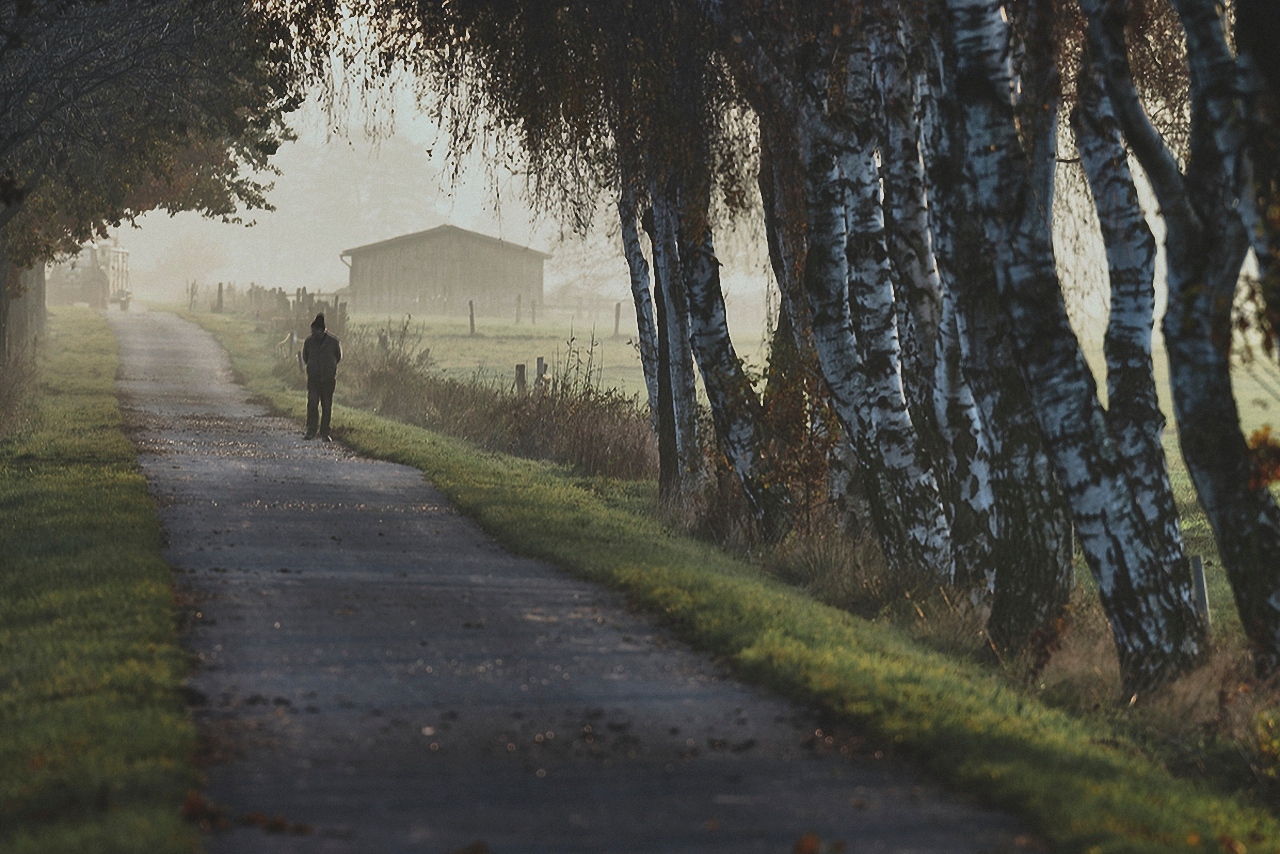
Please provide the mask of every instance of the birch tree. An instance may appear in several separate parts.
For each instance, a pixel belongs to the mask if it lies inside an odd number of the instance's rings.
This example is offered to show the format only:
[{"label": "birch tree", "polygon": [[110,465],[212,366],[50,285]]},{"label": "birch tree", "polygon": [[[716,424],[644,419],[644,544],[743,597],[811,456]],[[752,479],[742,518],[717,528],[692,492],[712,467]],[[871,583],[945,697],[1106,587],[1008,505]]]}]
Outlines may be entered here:
[{"label": "birch tree", "polygon": [[1095,577],[1114,635],[1126,689],[1135,692],[1162,683],[1197,661],[1204,651],[1204,629],[1192,605],[1189,573],[1162,564],[1150,529],[1141,513],[1096,395],[1092,376],[1072,332],[1054,267],[1044,186],[1037,183],[1035,155],[1046,157],[1045,151],[1024,151],[1015,122],[1009,24],[1000,3],[989,0],[947,0],[955,36],[957,87],[964,137],[965,172],[969,212],[982,223],[985,241],[996,262],[996,279],[1018,351],[1018,362],[1033,398],[1059,482],[1070,504],[1083,549]]},{"label": "birch tree", "polygon": [[638,345],[650,412],[656,417],[658,409],[658,348],[651,288],[650,268],[640,241],[639,221],[635,187],[632,182],[623,177],[617,208],[624,254],[627,261],[634,307],[636,313]]},{"label": "birch tree", "polygon": [[1245,222],[1253,216],[1241,199],[1255,190],[1247,184],[1242,137],[1218,125],[1228,110],[1233,87],[1222,66],[1225,42],[1219,18],[1201,4],[1175,3],[1188,36],[1192,125],[1190,155],[1183,167],[1147,117],[1133,79],[1124,33],[1127,4],[1080,0],[1088,23],[1089,46],[1101,70],[1123,134],[1152,184],[1166,227],[1165,249],[1169,303],[1163,327],[1182,454],[1213,529],[1258,670],[1265,675],[1280,667],[1280,509],[1265,484],[1256,478],[1242,433],[1230,379],[1231,308],[1251,236]]},{"label": "birch tree", "polygon": [[1186,562],[1179,516],[1168,476],[1162,438],[1165,420],[1158,401],[1151,350],[1154,321],[1156,244],[1139,202],[1126,151],[1111,104],[1088,51],[1082,58],[1076,87],[1077,102],[1070,121],[1098,216],[1107,257],[1110,286],[1110,316],[1105,338],[1108,395],[1107,424],[1138,494],[1138,508],[1156,535],[1159,561],[1178,568]]}]

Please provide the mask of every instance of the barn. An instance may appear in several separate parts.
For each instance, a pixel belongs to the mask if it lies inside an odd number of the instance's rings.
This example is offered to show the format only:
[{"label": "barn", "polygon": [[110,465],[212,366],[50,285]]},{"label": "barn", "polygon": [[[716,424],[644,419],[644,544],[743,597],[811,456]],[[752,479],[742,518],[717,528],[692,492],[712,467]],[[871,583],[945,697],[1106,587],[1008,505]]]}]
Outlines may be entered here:
[{"label": "barn", "polygon": [[510,316],[543,300],[543,265],[549,254],[447,224],[439,227],[349,249],[340,254],[350,270],[347,298],[351,311],[369,313],[406,313],[466,316],[472,301],[477,315]]}]

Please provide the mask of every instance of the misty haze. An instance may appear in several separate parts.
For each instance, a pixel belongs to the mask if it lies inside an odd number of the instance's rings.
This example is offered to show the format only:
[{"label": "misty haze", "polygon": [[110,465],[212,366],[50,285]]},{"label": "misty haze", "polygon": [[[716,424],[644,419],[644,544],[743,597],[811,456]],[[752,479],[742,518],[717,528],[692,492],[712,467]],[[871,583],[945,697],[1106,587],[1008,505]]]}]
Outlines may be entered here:
[{"label": "misty haze", "polygon": [[28,0],[0,5],[0,608],[0,851],[28,854],[359,854],[555,852],[1225,852],[1280,851],[1280,309],[1280,15],[1270,0],[804,0],[794,3],[404,0]]}]

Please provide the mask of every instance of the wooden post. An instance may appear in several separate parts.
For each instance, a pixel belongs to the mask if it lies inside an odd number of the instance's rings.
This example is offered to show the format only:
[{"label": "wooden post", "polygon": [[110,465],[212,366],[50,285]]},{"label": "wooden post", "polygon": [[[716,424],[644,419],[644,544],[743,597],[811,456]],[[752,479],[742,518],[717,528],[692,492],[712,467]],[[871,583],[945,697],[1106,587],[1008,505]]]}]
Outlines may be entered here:
[{"label": "wooden post", "polygon": [[1207,626],[1211,625],[1211,618],[1207,593],[1207,587],[1202,556],[1192,555],[1190,561],[1194,592],[1197,610],[1201,613]]},{"label": "wooden post", "polygon": [[518,396],[523,397],[527,395],[526,370],[526,365],[519,362],[516,366],[516,391]]},{"label": "wooden post", "polygon": [[473,336],[476,334],[475,319],[474,300],[468,300],[469,310],[470,335]]},{"label": "wooden post", "polygon": [[536,362],[536,377],[535,382],[538,386],[545,382],[546,364],[544,357],[538,356]]},{"label": "wooden post", "polygon": [[615,304],[615,314],[614,337],[618,337],[620,333],[620,321],[622,305],[621,301]]},{"label": "wooden post", "polygon": [[224,304],[224,287],[222,282],[219,282],[218,285],[216,306],[215,311],[219,313],[223,312]]},{"label": "wooden post", "polygon": [[536,326],[537,312],[537,308],[538,304],[536,300],[532,300],[531,303],[531,324]]},{"label": "wooden post", "polygon": [[516,300],[515,323],[517,325],[521,322],[522,304],[522,295],[517,293]]}]

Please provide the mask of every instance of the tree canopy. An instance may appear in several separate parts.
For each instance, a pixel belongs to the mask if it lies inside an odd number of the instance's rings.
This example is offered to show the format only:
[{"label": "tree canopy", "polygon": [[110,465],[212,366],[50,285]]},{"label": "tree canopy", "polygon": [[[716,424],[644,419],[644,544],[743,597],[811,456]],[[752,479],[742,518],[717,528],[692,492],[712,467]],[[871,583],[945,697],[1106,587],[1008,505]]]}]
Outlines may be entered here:
[{"label": "tree canopy", "polygon": [[234,218],[240,210],[266,207],[265,184],[256,176],[268,169],[268,158],[289,135],[283,116],[298,102],[285,31],[251,3],[224,3],[201,0],[123,0],[119,2],[38,0],[6,5],[0,13],[0,153],[0,227],[8,257],[20,266],[42,261],[149,209],[197,210],[211,216]]}]

